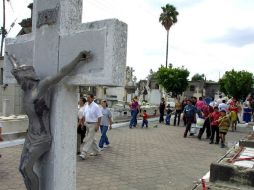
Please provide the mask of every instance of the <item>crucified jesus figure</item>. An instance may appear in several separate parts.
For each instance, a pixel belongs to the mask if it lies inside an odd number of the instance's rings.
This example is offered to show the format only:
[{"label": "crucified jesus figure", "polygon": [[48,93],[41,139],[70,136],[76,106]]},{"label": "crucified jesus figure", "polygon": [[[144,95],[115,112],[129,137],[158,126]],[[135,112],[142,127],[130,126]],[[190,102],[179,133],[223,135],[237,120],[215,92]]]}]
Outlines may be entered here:
[{"label": "crucified jesus figure", "polygon": [[23,150],[21,157],[19,169],[24,179],[25,185],[28,190],[39,190],[39,179],[37,175],[33,169],[34,165],[38,159],[42,157],[45,153],[49,151],[51,146],[52,138],[50,130],[50,122],[49,118],[50,114],[50,87],[58,83],[62,78],[68,74],[77,66],[80,61],[87,61],[90,57],[90,51],[81,51],[74,60],[67,65],[62,68],[58,73],[52,76],[49,76],[42,80],[40,80],[35,71],[33,66],[21,65],[18,63],[14,55],[10,55],[6,52],[8,58],[12,64],[13,68],[11,72],[14,76],[24,92],[24,108],[29,119],[29,123],[28,130],[24,145]]}]

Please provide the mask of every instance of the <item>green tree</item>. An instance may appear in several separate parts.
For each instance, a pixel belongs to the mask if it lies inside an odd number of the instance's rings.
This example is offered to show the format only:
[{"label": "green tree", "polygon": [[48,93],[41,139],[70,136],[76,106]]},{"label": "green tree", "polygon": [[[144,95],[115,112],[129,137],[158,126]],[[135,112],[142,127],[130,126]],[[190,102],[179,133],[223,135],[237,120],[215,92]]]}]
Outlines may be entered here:
[{"label": "green tree", "polygon": [[167,93],[172,92],[173,97],[175,97],[185,91],[188,85],[188,81],[187,79],[189,75],[189,71],[183,67],[179,68],[167,68],[163,66],[161,66],[161,67],[156,73],[156,81],[165,89]]},{"label": "green tree", "polygon": [[205,75],[203,74],[199,74],[197,73],[194,75],[193,76],[191,79],[193,81],[204,81],[205,79]]},{"label": "green tree", "polygon": [[220,92],[221,91],[227,95],[229,95],[237,98],[238,99],[245,99],[247,95],[251,92],[253,84],[253,74],[246,71],[240,71],[230,70],[232,71],[227,71],[219,81],[220,88]]},{"label": "green tree", "polygon": [[167,3],[165,7],[161,7],[162,9],[162,13],[160,14],[159,21],[165,28],[167,32],[167,36],[166,53],[166,67],[167,69],[168,55],[168,43],[169,31],[172,25],[177,22],[177,17],[179,13],[177,12],[175,7],[172,5],[168,4]]}]

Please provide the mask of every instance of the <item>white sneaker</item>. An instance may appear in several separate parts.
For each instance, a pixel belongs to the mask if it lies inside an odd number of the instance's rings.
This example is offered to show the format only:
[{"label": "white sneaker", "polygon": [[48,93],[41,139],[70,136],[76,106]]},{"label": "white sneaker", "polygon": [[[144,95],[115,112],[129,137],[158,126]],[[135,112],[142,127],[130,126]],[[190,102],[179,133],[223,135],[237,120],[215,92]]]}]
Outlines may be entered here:
[{"label": "white sneaker", "polygon": [[110,146],[105,144],[103,147],[106,148]]},{"label": "white sneaker", "polygon": [[85,154],[80,154],[79,157],[83,160],[85,160],[87,157],[87,155]]}]

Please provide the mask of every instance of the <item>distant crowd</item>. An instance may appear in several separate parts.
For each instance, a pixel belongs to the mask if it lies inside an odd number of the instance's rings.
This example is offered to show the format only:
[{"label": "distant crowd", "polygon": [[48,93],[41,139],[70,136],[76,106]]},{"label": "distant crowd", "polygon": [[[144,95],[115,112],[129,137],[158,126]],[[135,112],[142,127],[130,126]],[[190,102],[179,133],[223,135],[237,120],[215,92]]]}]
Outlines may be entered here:
[{"label": "distant crowd", "polygon": [[240,123],[240,117],[242,114],[242,122],[246,123],[250,122],[253,116],[254,98],[250,95],[243,104],[238,101],[234,97],[230,98],[219,96],[218,100],[208,99],[203,99],[203,97],[195,98],[197,97],[186,98],[181,102],[178,98],[175,103],[175,107],[173,110],[168,104],[167,108],[164,98],[162,98],[159,108],[160,114],[159,123],[164,122],[164,114],[166,111],[166,119],[165,123],[169,124],[171,115],[174,114],[174,121],[173,125],[175,126],[180,124],[181,114],[183,115],[182,117],[185,128],[186,126],[183,136],[186,139],[188,132],[192,137],[198,127],[199,131],[197,137],[201,140],[204,132],[206,131],[206,139],[210,139],[210,144],[217,144],[221,143],[221,148],[225,147],[225,138],[227,133],[230,128],[233,132],[237,130],[237,123]]}]

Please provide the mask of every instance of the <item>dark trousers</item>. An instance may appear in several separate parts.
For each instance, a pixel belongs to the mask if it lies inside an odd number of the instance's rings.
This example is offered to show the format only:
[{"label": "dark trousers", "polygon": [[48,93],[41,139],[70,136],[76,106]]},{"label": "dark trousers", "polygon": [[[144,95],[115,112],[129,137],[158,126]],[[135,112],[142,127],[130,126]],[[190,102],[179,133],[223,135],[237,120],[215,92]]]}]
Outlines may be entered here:
[{"label": "dark trousers", "polygon": [[80,134],[81,138],[81,143],[80,141],[81,145],[83,142],[84,137],[85,139],[86,131],[86,126],[81,127],[81,125],[79,125],[77,129],[77,133]]},{"label": "dark trousers", "polygon": [[146,129],[148,126],[148,120],[144,119],[146,120],[143,119],[142,124],[142,129],[146,124]]},{"label": "dark trousers", "polygon": [[193,123],[195,123],[195,121],[194,117],[188,117],[184,118],[186,119],[186,125],[187,123],[184,135],[185,138],[187,135],[188,131],[190,131],[191,125]]},{"label": "dark trousers", "polygon": [[214,136],[216,132],[216,143],[219,143],[219,127],[217,126],[211,126],[212,131],[211,138],[210,139],[212,143],[214,140]]},{"label": "dark trousers", "polygon": [[164,122],[164,112],[160,111],[160,114],[159,123]]},{"label": "dark trousers", "polygon": [[166,125],[170,125],[171,114],[167,114],[166,117]]},{"label": "dark trousers", "polygon": [[187,123],[186,118],[184,115],[183,118],[184,125],[185,127]]},{"label": "dark trousers", "polygon": [[182,110],[176,110],[174,120],[174,125],[176,125],[176,120],[178,119],[177,123],[178,127],[180,123],[180,118]]},{"label": "dark trousers", "polygon": [[137,120],[138,110],[131,110],[131,118],[129,127],[132,128],[132,127],[136,127],[137,123]]},{"label": "dark trousers", "polygon": [[209,138],[210,138],[211,134],[211,133],[210,118],[206,118],[202,128],[200,130],[198,136],[198,137],[200,140],[202,136],[205,130],[206,130],[206,137]]}]

